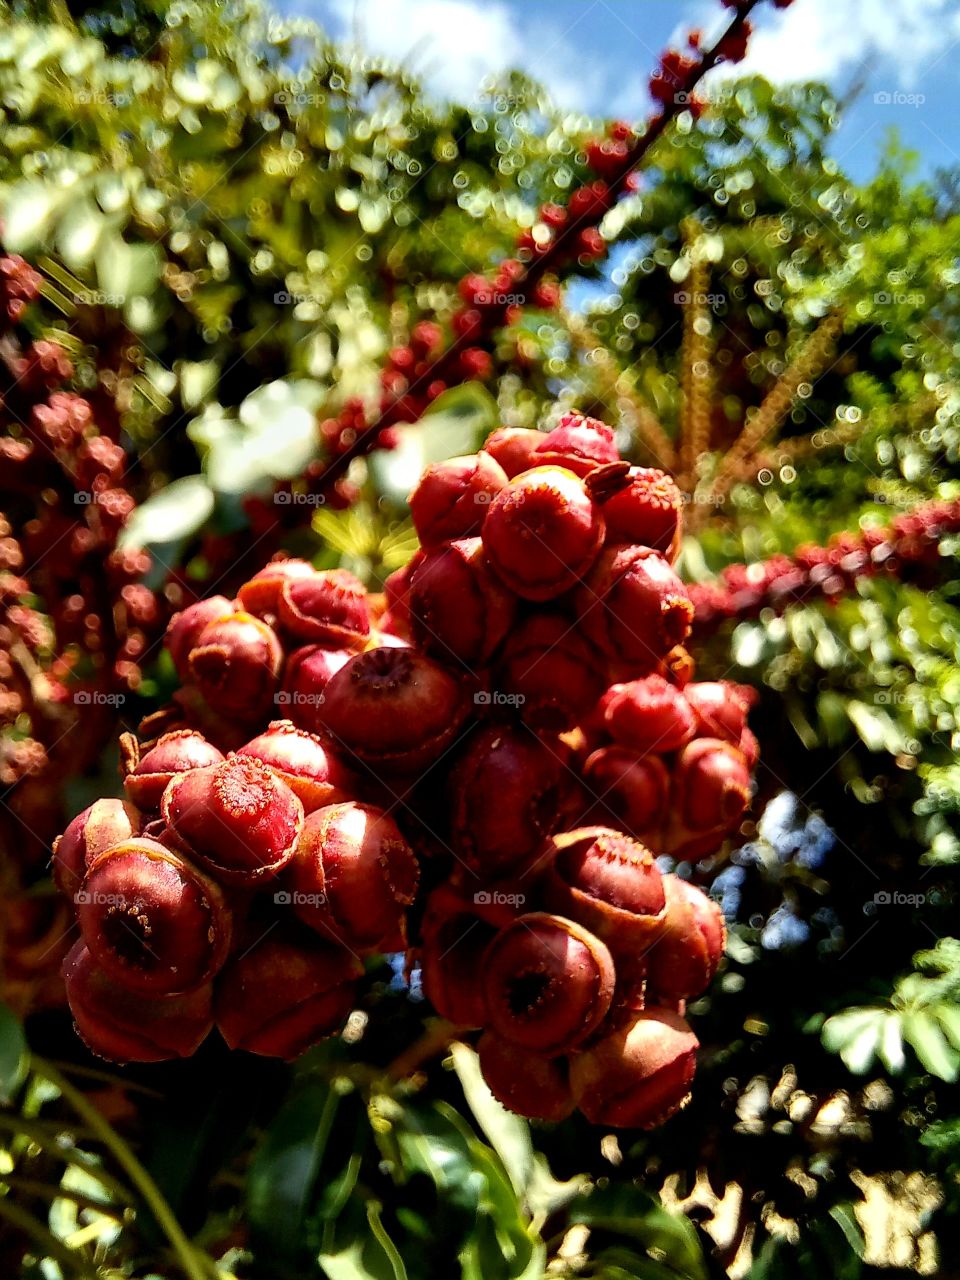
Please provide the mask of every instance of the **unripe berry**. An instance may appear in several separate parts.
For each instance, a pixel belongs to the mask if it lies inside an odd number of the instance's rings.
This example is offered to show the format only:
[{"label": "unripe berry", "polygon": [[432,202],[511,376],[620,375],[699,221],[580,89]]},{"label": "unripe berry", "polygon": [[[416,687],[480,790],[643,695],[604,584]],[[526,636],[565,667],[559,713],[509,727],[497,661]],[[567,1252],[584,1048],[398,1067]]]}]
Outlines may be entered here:
[{"label": "unripe berry", "polygon": [[237,754],[258,759],[280,778],[301,801],[306,815],[324,806],[347,800],[355,793],[358,783],[357,776],[326,748],[319,737],[298,728],[288,719],[270,722],[267,730],[240,748]]},{"label": "unripe berry", "polygon": [[528,729],[492,724],[480,728],[471,738],[451,772],[448,784],[452,800],[451,839],[459,857],[485,880],[497,880],[527,871],[535,862],[559,817],[565,766],[559,751],[547,745]]},{"label": "unripe berry", "polygon": [[600,656],[561,613],[537,612],[526,619],[509,635],[500,660],[498,681],[503,690],[519,699],[518,708],[523,721],[535,728],[562,731],[571,729],[585,717],[597,701],[605,682]]},{"label": "unripe berry", "polygon": [[499,931],[485,953],[482,981],[490,1028],[503,1040],[534,1053],[549,1057],[564,1054],[588,1038],[602,1022],[610,1007],[615,983],[614,965],[609,950],[600,939],[569,919],[542,913],[526,914]]},{"label": "unripe berry", "polygon": [[588,811],[590,821],[605,824],[621,830],[638,839],[655,853],[660,851],[661,832],[670,796],[670,776],[663,762],[655,756],[640,758],[625,748],[611,746],[598,749],[589,756],[583,766],[583,777],[593,802]]},{"label": "unripe berry", "polygon": [[329,679],[319,710],[323,736],[352,764],[354,757],[370,767],[404,772],[417,770],[437,759],[454,742],[467,715],[466,695],[461,682],[427,656],[408,648],[382,647],[357,655]]},{"label": "unripe berry", "polygon": [[567,1118],[576,1108],[569,1085],[567,1065],[562,1058],[542,1058],[507,1042],[487,1031],[479,1040],[477,1047],[481,1072],[491,1092],[509,1110],[530,1119],[559,1122]]},{"label": "unripe berry", "polygon": [[617,830],[598,827],[580,829],[554,837],[555,857],[547,877],[546,896],[550,908],[579,922],[605,940],[615,956],[632,962],[656,940],[664,927],[666,903],[661,874],[650,851],[637,841]]},{"label": "unripe berry", "polygon": [[629,748],[639,755],[670,752],[679,748],[692,738],[696,730],[696,718],[682,691],[658,674],[652,674],[629,682],[612,685],[603,697],[599,708],[604,729],[618,744]]},{"label": "unripe berry", "polygon": [[281,691],[277,696],[277,702],[298,726],[312,733],[316,733],[322,724],[320,708],[324,690],[331,677],[356,655],[348,649],[330,649],[316,644],[297,649],[289,655],[284,673]]},{"label": "unripe berry", "polygon": [[645,547],[623,546],[604,549],[586,580],[576,593],[576,604],[584,631],[595,644],[612,657],[653,668],[672,647],[683,642],[689,634],[693,615],[693,606],[680,580],[660,553]]},{"label": "unripe berry", "polygon": [[664,876],[666,900],[666,921],[661,937],[646,957],[648,996],[657,1004],[694,998],[703,992],[712,981],[724,952],[726,931],[721,908],[701,890],[676,876]]},{"label": "unripe berry", "polygon": [[414,900],[419,874],[417,860],[392,818],[373,806],[350,802],[322,807],[307,818],[288,876],[295,912],[306,924],[342,945],[361,952],[404,949],[405,913]]},{"label": "unripe berry", "polygon": [[411,516],[421,544],[426,549],[449,540],[469,537],[480,533],[491,502],[507,483],[507,478],[499,464],[487,453],[481,452],[432,464],[427,467],[409,498]]},{"label": "unripe berry", "polygon": [[442,660],[460,662],[469,666],[487,664],[512,626],[516,609],[516,600],[487,566],[481,538],[460,539],[426,553],[413,574],[410,586],[409,603],[412,636],[419,648]]},{"label": "unripe berry", "polygon": [[117,799],[105,798],[96,801],[74,818],[53,844],[52,875],[55,885],[60,892],[72,898],[80,888],[87,868],[96,857],[110,847],[139,834],[142,822],[141,815],[133,804]]},{"label": "unripe berry", "polygon": [[750,776],[744,754],[731,744],[718,739],[698,738],[684,747],[678,757],[673,771],[674,791],[670,825],[664,851],[681,860],[691,860],[716,850],[740,822],[750,800]]},{"label": "unripe berry", "polygon": [[366,589],[354,574],[343,568],[311,573],[308,577],[288,578],[280,589],[278,599],[278,618],[281,629],[301,643],[320,643],[335,647],[360,648],[365,644],[370,630],[370,620]]},{"label": "unripe berry", "polygon": [[188,1057],[195,1053],[212,1028],[212,986],[208,985],[185,995],[170,997],[154,997],[119,987],[98,968],[84,943],[78,940],[66,957],[63,969],[67,997],[77,1033],[93,1054],[113,1062],[155,1062],[178,1057]]},{"label": "unripe berry", "polygon": [[507,477],[511,479],[538,464],[534,459],[537,448],[544,438],[543,433],[532,429],[513,427],[501,427],[492,432],[485,441],[481,450],[496,460]]},{"label": "unripe berry", "polygon": [[630,470],[626,484],[603,503],[603,511],[607,526],[607,538],[610,543],[640,544],[662,552],[672,564],[679,550],[682,523],[683,497],[675,482],[665,473],[656,469],[635,467]]},{"label": "unripe berry", "polygon": [[544,466],[535,468],[511,480],[491,504],[481,535],[488,558],[500,578],[517,594],[529,600],[542,601],[555,598],[574,586],[592,567],[604,538],[604,523],[599,508],[590,497],[581,479],[565,468]]},{"label": "unripe berry", "polygon": [[649,1129],[661,1125],[681,1108],[688,1099],[696,1068],[697,1038],[682,1017],[666,1009],[651,1009],[612,1031],[600,1041],[572,1058],[570,1066],[570,1084],[577,1105],[591,1123],[605,1126]]},{"label": "unripe berry", "polygon": [[197,730],[181,729],[164,734],[142,756],[140,745],[132,734],[121,735],[121,759],[124,772],[124,789],[130,801],[146,812],[158,812],[165,788],[176,774],[220,763],[224,760],[224,755]]},{"label": "unripe berry", "polygon": [[176,776],[163,794],[161,815],[177,841],[220,880],[228,884],[253,885],[276,874],[292,858],[303,824],[303,804],[290,788],[256,759],[234,756],[223,763]]},{"label": "unripe berry", "polygon": [[173,616],[167,626],[165,642],[181,682],[193,678],[189,662],[190,652],[197,644],[200,636],[207,626],[230,615],[234,611],[235,605],[224,596],[215,596],[196,602]]},{"label": "unripe berry", "polygon": [[108,977],[125,988],[157,996],[181,994],[207,984],[223,964],[230,948],[232,921],[220,887],[177,854],[155,840],[143,837],[125,840],[100,854],[88,867],[81,890],[75,895],[78,922],[85,942],[95,961]]},{"label": "unripe berry", "polygon": [[254,574],[238,591],[238,599],[241,607],[249,613],[259,616],[270,615],[277,616],[280,592],[287,582],[312,578],[316,572],[310,563],[301,559],[281,559],[272,561]]},{"label": "unripe berry", "polygon": [[229,1048],[290,1060],[341,1028],[353,1005],[357,980],[363,973],[363,964],[346,950],[321,943],[311,936],[277,936],[273,931],[251,948],[240,951],[228,964],[218,980],[215,1001],[216,1024]]},{"label": "unripe berry", "polygon": [[563,415],[555,428],[541,438],[536,451],[536,465],[553,465],[566,468],[583,478],[597,467],[620,460],[612,428],[601,421],[572,411]]},{"label": "unripe berry", "polygon": [[267,714],[272,706],[283,655],[280,643],[274,631],[261,620],[241,611],[210,623],[201,633],[189,656],[190,670],[204,698],[217,713],[251,723]]}]

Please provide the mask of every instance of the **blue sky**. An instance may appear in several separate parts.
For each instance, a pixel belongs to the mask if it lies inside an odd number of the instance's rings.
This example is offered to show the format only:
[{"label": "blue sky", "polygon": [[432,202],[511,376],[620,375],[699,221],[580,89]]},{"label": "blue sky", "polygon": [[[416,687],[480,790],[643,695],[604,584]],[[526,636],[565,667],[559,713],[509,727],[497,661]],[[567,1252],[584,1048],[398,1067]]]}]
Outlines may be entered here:
[{"label": "blue sky", "polygon": [[[334,36],[351,39],[357,34],[366,48],[411,63],[434,94],[469,100],[477,95],[484,77],[516,64],[544,82],[558,102],[576,111],[638,119],[649,106],[645,85],[659,50],[694,25],[708,32],[724,19],[719,0],[279,0],[285,11],[314,17]],[[846,114],[832,150],[843,168],[858,178],[872,174],[887,131],[896,126],[905,144],[920,153],[923,171],[960,163],[960,134],[954,123],[960,114],[960,78],[955,73],[960,54],[960,0],[797,0],[782,12],[765,3],[757,10],[756,33],[746,66],[779,81],[823,79],[842,97],[853,81],[863,78],[863,92]]]}]

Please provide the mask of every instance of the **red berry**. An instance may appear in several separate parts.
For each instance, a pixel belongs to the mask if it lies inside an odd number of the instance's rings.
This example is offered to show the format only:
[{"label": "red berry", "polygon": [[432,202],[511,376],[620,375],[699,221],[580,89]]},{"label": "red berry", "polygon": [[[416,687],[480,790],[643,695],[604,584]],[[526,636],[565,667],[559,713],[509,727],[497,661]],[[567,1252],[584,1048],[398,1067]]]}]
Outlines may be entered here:
[{"label": "red berry", "polygon": [[437,353],[443,345],[443,331],[439,325],[430,321],[421,321],[416,324],[411,332],[411,345],[422,355],[431,356]]},{"label": "red berry", "polygon": [[290,788],[258,760],[234,756],[223,763],[176,776],[164,792],[161,809],[163,819],[177,841],[224,883],[253,885],[276,874],[292,858],[303,824],[303,804]]},{"label": "red berry", "polygon": [[97,967],[84,943],[78,940],[65,959],[63,969],[67,997],[77,1032],[89,1049],[98,1056],[114,1062],[154,1062],[179,1057],[188,1057],[195,1053],[212,1028],[212,987],[208,985],[183,996],[158,998],[118,987]]},{"label": "red berry", "polygon": [[236,606],[224,596],[214,596],[197,602],[173,615],[167,627],[165,641],[180,680],[187,681],[192,677],[189,661],[190,652],[195,647],[201,634],[208,625],[231,614]]},{"label": "red berry", "polygon": [[607,251],[607,243],[600,231],[593,227],[586,227],[578,233],[576,239],[576,254],[579,259],[585,262],[593,261],[604,256]]},{"label": "red berry", "polygon": [[620,747],[601,747],[588,757],[583,767],[583,779],[593,800],[587,815],[591,821],[606,824],[624,831],[658,853],[661,840],[661,832],[670,796],[670,776],[663,762],[655,757],[638,758],[634,753]]},{"label": "red berry", "polygon": [[458,364],[461,376],[464,381],[476,380],[485,381],[489,380],[493,373],[493,363],[489,354],[480,347],[472,347],[461,352],[458,359]]},{"label": "red berry", "polygon": [[647,955],[647,994],[657,1003],[691,999],[701,994],[712,981],[724,952],[726,931],[722,913],[718,905],[697,887],[672,875],[663,877],[667,906],[665,927],[657,944]]},{"label": "red berry", "polygon": [[429,548],[452,539],[470,537],[480,533],[491,502],[507,483],[507,478],[499,464],[487,453],[482,452],[432,464],[427,467],[409,498],[411,516],[422,547]]},{"label": "red berry", "polygon": [[719,738],[739,746],[745,730],[748,707],[746,701],[735,685],[728,681],[689,682],[684,689],[685,697],[696,716],[698,736]]},{"label": "red berry", "polygon": [[132,804],[119,799],[105,798],[96,801],[73,819],[62,834],[54,841],[52,853],[52,874],[54,882],[60,892],[72,898],[80,888],[88,866],[98,855],[110,847],[138,834],[141,826],[141,815]]},{"label": "red berry", "polygon": [[468,306],[475,307],[489,306],[493,301],[494,290],[492,284],[485,276],[473,273],[466,276],[461,279],[458,286],[458,291],[462,299]]},{"label": "red berry", "polygon": [[294,910],[303,922],[340,944],[361,953],[400,949],[405,947],[405,911],[414,901],[419,874],[417,860],[393,819],[374,806],[350,802],[327,806],[311,814],[306,821],[295,858],[288,871]]},{"label": "red berry", "polygon": [[317,645],[309,645],[297,649],[288,656],[281,690],[276,696],[277,703],[295,724],[311,733],[317,732],[322,724],[321,706],[324,690],[331,677],[356,654],[346,649],[332,649]]},{"label": "red berry", "polygon": [[308,577],[286,579],[279,591],[278,616],[282,629],[300,642],[319,643],[339,647],[362,647],[370,634],[370,618],[366,589],[354,574],[343,568],[311,573]]},{"label": "red berry", "polygon": [[532,913],[518,918],[499,932],[488,947],[483,961],[482,982],[490,1027],[503,1041],[548,1058],[570,1051],[589,1037],[602,1022],[610,1007],[615,983],[614,963],[608,949],[601,940],[571,920],[545,913]]},{"label": "red berry", "polygon": [[479,905],[445,882],[429,895],[420,930],[422,939],[420,955],[423,988],[427,998],[441,1016],[458,1025],[466,1027],[481,1027],[486,1021],[486,1009],[481,984],[482,963],[485,950],[497,932],[498,923],[506,923],[510,916],[497,923],[483,919]]},{"label": "red berry", "polygon": [[610,542],[634,543],[660,550],[672,563],[678,553],[682,526],[683,498],[673,479],[657,469],[635,467],[630,470],[627,484],[602,504],[607,527],[607,537]]},{"label": "red berry", "polygon": [[682,691],[657,673],[625,683],[612,685],[602,699],[599,708],[604,729],[619,745],[631,748],[638,755],[669,752],[679,748],[692,738],[696,730],[696,718]]},{"label": "red berry", "polygon": [[231,918],[219,886],[157,840],[140,837],[124,841],[99,854],[88,867],[81,890],[75,896],[81,934],[95,962],[112,981],[127,989],[156,996],[186,993],[207,984],[224,963],[231,941]]},{"label": "red berry", "polygon": [[549,227],[555,230],[562,229],[570,219],[567,209],[557,203],[547,203],[542,206],[539,212],[539,219]]},{"label": "red berry", "polygon": [[551,279],[540,279],[534,286],[531,296],[532,305],[549,310],[556,308],[560,304],[562,293],[559,283]]},{"label": "red berry", "polygon": [[200,733],[194,730],[182,729],[163,734],[142,756],[140,745],[132,734],[121,735],[121,757],[124,773],[124,789],[129,799],[141,809],[151,813],[159,811],[163,792],[175,774],[223,762],[224,755]]},{"label": "red berry", "polygon": [[516,601],[488,568],[480,537],[461,539],[427,552],[416,569],[411,580],[409,602],[412,635],[419,648],[442,660],[459,662],[471,666],[489,661],[509,631],[515,615]]},{"label": "red berry", "polygon": [[476,341],[482,337],[484,330],[484,322],[481,312],[475,308],[467,308],[455,311],[451,318],[451,324],[455,334],[460,338]]},{"label": "red berry", "polygon": [[693,607],[682,583],[660,553],[646,547],[614,546],[603,551],[589,576],[576,593],[576,603],[584,631],[601,649],[612,657],[636,663],[648,669],[655,666],[672,647],[683,642],[689,634],[693,615]]},{"label": "red berry", "polygon": [[715,851],[739,824],[750,800],[750,775],[744,755],[732,744],[717,739],[697,738],[682,749],[674,768],[674,794],[670,826],[664,851],[681,860],[691,860]]},{"label": "red berry", "polygon": [[272,708],[283,655],[281,645],[274,631],[261,620],[241,611],[212,622],[201,633],[189,656],[190,670],[204,698],[216,713],[248,722],[259,719]]},{"label": "red berry", "polygon": [[536,465],[534,458],[535,452],[544,437],[542,432],[524,428],[500,427],[489,435],[483,445],[483,453],[487,454],[497,461],[508,478],[512,478]]},{"label": "red berry", "polygon": [[505,1041],[488,1031],[481,1036],[477,1046],[480,1069],[491,1092],[506,1108],[527,1118],[556,1122],[566,1119],[575,1109],[565,1062],[559,1058],[542,1058]]},{"label": "red berry", "polygon": [[568,209],[570,217],[576,221],[586,218],[598,220],[611,204],[611,197],[609,189],[604,181],[598,180],[588,185],[574,190],[568,199]]},{"label": "red berry", "polygon": [[347,800],[356,789],[358,781],[356,775],[326,749],[319,737],[296,727],[290,720],[272,721],[266,730],[241,748],[237,754],[258,759],[280,778],[301,801],[306,815],[324,806]]},{"label": "red berry", "polygon": [[481,534],[490,563],[507,586],[526,599],[541,601],[555,598],[571,588],[593,565],[604,536],[604,519],[578,476],[561,467],[539,466],[511,480],[492,502]]},{"label": "red berry", "polygon": [[572,411],[563,415],[554,429],[541,438],[536,451],[536,465],[552,465],[564,467],[583,478],[597,467],[620,460],[612,429],[603,422]]},{"label": "red berry", "polygon": [[503,691],[516,698],[520,717],[533,728],[560,731],[571,729],[586,716],[596,702],[605,684],[601,657],[564,616],[558,613],[538,612],[525,619],[509,635],[500,660],[498,679]]},{"label": "red berry", "polygon": [[681,1108],[688,1099],[696,1067],[697,1039],[687,1023],[677,1014],[665,1009],[651,1009],[613,1030],[600,1041],[573,1057],[570,1070],[570,1084],[577,1105],[591,1123],[605,1126],[649,1129],[661,1125]]},{"label": "red berry", "polygon": [[428,657],[408,648],[382,647],[359,654],[333,675],[326,686],[320,712],[323,735],[351,764],[354,758],[373,768],[404,771],[420,769],[437,759],[454,742],[467,715],[466,693],[458,680]]},{"label": "red berry", "polygon": [[239,603],[246,611],[257,616],[276,615],[278,611],[279,594],[284,584],[290,581],[312,578],[316,572],[308,561],[297,559],[279,559],[270,562],[239,588],[238,595]]}]

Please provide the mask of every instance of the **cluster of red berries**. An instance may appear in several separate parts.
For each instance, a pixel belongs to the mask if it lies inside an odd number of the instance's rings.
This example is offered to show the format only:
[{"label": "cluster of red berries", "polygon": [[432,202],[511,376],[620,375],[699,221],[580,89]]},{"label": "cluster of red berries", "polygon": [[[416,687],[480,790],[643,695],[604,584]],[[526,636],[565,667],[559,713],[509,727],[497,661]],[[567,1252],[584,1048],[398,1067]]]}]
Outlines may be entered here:
[{"label": "cluster of red berries", "polygon": [[743,817],[755,752],[740,691],[725,684],[695,683],[685,648],[693,607],[672,566],[680,540],[681,496],[667,475],[621,462],[610,427],[570,412],[548,433],[507,428],[494,432],[479,453],[428,467],[409,501],[421,548],[376,597],[345,569],[318,571],[300,559],[272,561],[242,586],[235,601],[217,597],[193,604],[170,622],[166,642],[182,683],[173,702],[123,741],[125,800],[100,800],[74,820],[54,849],[55,880],[75,901],[81,937],[65,963],[67,994],[80,1033],[93,1050],[109,1058],[147,1060],[191,1053],[215,1025],[230,1046],[289,1058],[339,1028],[353,1004],[364,957],[405,950],[437,1011],[461,1027],[480,1029],[480,1061],[492,1090],[509,1106],[530,1116],[557,1118],[578,1108],[600,1124],[654,1125],[674,1112],[690,1091],[697,1041],[683,1018],[685,1002],[705,989],[723,954],[724,925],[717,905],[686,879],[660,873],[655,854],[691,861],[717,848]]},{"label": "cluster of red berries", "polygon": [[818,598],[833,600],[851,592],[860,577],[884,574],[901,576],[938,561],[940,540],[946,535],[960,532],[960,500],[927,502],[895,518],[889,525],[866,528],[860,533],[845,532],[834,536],[826,547],[806,543],[791,555],[781,554],[753,564],[732,564],[722,570],[718,582],[691,585],[688,589],[695,608],[695,628],[705,629],[732,618],[741,620],[759,615],[764,609],[780,610],[788,606]]}]

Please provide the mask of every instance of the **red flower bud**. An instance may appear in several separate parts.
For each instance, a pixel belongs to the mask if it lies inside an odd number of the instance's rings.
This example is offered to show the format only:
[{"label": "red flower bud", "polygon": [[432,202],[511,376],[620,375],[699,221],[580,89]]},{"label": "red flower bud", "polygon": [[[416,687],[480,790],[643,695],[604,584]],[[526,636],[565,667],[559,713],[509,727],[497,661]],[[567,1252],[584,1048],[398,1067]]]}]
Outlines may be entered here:
[{"label": "red flower bud", "polygon": [[370,630],[370,621],[366,588],[352,573],[343,568],[311,573],[310,577],[288,578],[281,587],[278,599],[278,617],[282,629],[301,642],[322,643],[330,646],[360,648],[365,644]]},{"label": "red flower bud", "polygon": [[276,697],[277,702],[297,725],[311,733],[316,732],[322,724],[320,709],[324,690],[331,677],[355,655],[352,651],[344,649],[330,649],[316,644],[297,649],[288,657],[281,691]]},{"label": "red flower bud", "polygon": [[105,798],[95,802],[76,816],[53,844],[52,874],[55,885],[60,892],[72,898],[80,888],[87,868],[98,855],[114,845],[137,835],[141,826],[141,815],[132,804],[119,799]]},{"label": "red flower bud", "polygon": [[535,453],[544,436],[541,432],[525,428],[501,427],[491,433],[484,443],[482,451],[496,460],[508,478],[514,477],[538,464],[535,460]]},{"label": "red flower bud", "polygon": [[278,559],[267,564],[242,585],[238,592],[239,603],[246,612],[259,616],[276,615],[278,611],[280,591],[287,582],[312,578],[316,572],[310,563],[301,559]]},{"label": "red flower bud", "polygon": [[201,634],[208,625],[229,615],[234,611],[235,605],[224,596],[215,596],[196,602],[174,615],[167,626],[165,642],[181,682],[190,679],[192,675],[189,663],[190,652],[196,646]]},{"label": "red flower bud", "polygon": [[412,636],[420,648],[442,660],[460,662],[469,666],[488,663],[512,625],[516,606],[515,599],[492,573],[487,565],[481,538],[460,539],[426,553],[413,574],[410,587],[409,602]]},{"label": "red flower bud", "polygon": [[480,1068],[488,1087],[501,1104],[511,1111],[528,1118],[556,1122],[566,1119],[576,1108],[569,1085],[567,1066],[563,1059],[540,1057],[507,1042],[488,1031],[480,1039],[477,1046]]},{"label": "red flower bud", "polygon": [[670,796],[670,776],[663,762],[657,757],[638,758],[635,754],[621,747],[602,747],[588,757],[583,767],[583,778],[594,801],[588,812],[591,821],[608,825],[624,831],[646,844],[654,853],[659,852],[662,828]]},{"label": "red flower bud", "polygon": [[283,655],[280,643],[274,631],[262,621],[245,612],[238,612],[213,622],[204,628],[189,656],[189,666],[204,698],[217,713],[249,722],[259,719],[269,712],[272,705]]},{"label": "red flower bud", "polygon": [[504,691],[519,698],[518,708],[523,721],[535,728],[562,731],[571,729],[585,717],[595,704],[605,682],[600,656],[562,614],[539,612],[525,619],[508,637],[501,659],[499,681]]},{"label": "red flower bud", "polygon": [[141,746],[132,734],[123,734],[120,741],[122,766],[124,771],[124,789],[129,799],[141,809],[148,812],[159,812],[162,794],[175,774],[220,763],[224,758],[223,754],[196,730],[182,729],[163,734],[154,745],[141,755]]},{"label": "red flower bud", "polygon": [[419,874],[417,860],[393,819],[376,807],[352,802],[326,806],[307,817],[295,858],[287,876],[292,890],[294,910],[305,923],[339,943],[362,953],[403,949],[405,937],[405,912],[414,900]]},{"label": "red flower bud", "polygon": [[448,540],[467,537],[479,534],[492,501],[508,481],[500,465],[487,453],[480,453],[434,463],[427,467],[409,498],[411,516],[422,546],[427,549]]},{"label": "red flower bud", "polygon": [[627,483],[602,504],[607,527],[608,542],[640,544],[661,551],[672,563],[678,554],[682,526],[683,496],[671,477],[656,469],[635,467],[630,470]]},{"label": "red flower bud", "polygon": [[500,931],[488,947],[484,960],[482,981],[491,1029],[506,1042],[547,1057],[564,1054],[588,1038],[602,1022],[611,1005],[615,981],[613,961],[605,943],[573,921],[544,913],[523,915]]},{"label": "red flower bud", "polygon": [[710,738],[698,738],[687,745],[680,754],[674,767],[674,795],[671,820],[664,851],[681,860],[691,860],[715,851],[739,824],[750,800],[750,775],[744,755],[730,743]]},{"label": "red flower bud", "polygon": [[547,466],[534,468],[510,481],[491,504],[482,533],[484,547],[492,566],[507,586],[526,599],[541,601],[558,597],[575,584],[593,565],[604,536],[604,519],[579,478],[565,468]]},{"label": "red flower bud", "polygon": [[536,465],[552,465],[564,467],[583,477],[599,466],[620,460],[612,428],[601,421],[571,410],[561,417],[556,427],[542,438],[536,450]]},{"label": "red flower bud", "polygon": [[209,985],[182,996],[157,998],[119,987],[97,968],[85,944],[79,940],[65,958],[63,970],[67,997],[78,1035],[94,1054],[114,1062],[155,1062],[178,1057],[188,1057],[195,1053],[212,1028],[212,989]]},{"label": "red flower bud", "polygon": [[584,631],[601,649],[612,657],[652,667],[674,646],[683,642],[689,634],[693,615],[693,606],[680,580],[660,553],[645,547],[623,546],[605,549],[576,595],[576,603]]},{"label": "red flower bud", "polygon": [[452,799],[451,834],[454,847],[469,867],[486,879],[497,880],[527,871],[541,852],[559,817],[565,765],[557,749],[550,747],[529,730],[505,725],[489,724],[474,734],[449,775],[449,788]]},{"label": "red flower bud", "polygon": [[695,1072],[698,1041],[687,1023],[677,1014],[665,1009],[650,1009],[616,1029],[590,1048],[572,1058],[570,1066],[570,1084],[577,1105],[591,1123],[605,1126],[649,1129],[661,1125],[686,1103]]},{"label": "red flower bud", "polygon": [[318,736],[297,728],[290,720],[272,721],[266,730],[239,749],[237,755],[257,758],[280,778],[301,801],[306,815],[322,807],[347,800],[356,790],[358,782],[357,776],[326,748]]},{"label": "red flower bud", "polygon": [[261,762],[247,757],[232,757],[221,764],[177,775],[164,792],[161,808],[163,818],[176,840],[225,883],[253,885],[276,874],[293,856],[303,824],[303,805],[297,796]]},{"label": "red flower bud", "polygon": [[323,736],[350,762],[355,758],[372,767],[401,771],[416,771],[439,757],[456,738],[467,715],[466,693],[457,679],[425,655],[410,649],[382,647],[357,655],[329,679],[319,710]]},{"label": "red flower bud", "polygon": [[659,675],[653,674],[625,683],[612,685],[603,697],[599,707],[604,728],[618,744],[630,748],[639,755],[670,752],[679,748],[692,738],[696,729],[696,718],[682,691]]},{"label": "red flower bud", "polygon": [[726,930],[720,906],[698,888],[672,875],[663,877],[666,900],[666,919],[664,929],[657,943],[646,955],[648,995],[658,1004],[693,998],[702,993],[713,979],[723,955],[726,938]]},{"label": "red flower bud", "polygon": [[227,965],[216,985],[216,1026],[230,1048],[290,1060],[340,1028],[353,1006],[357,983],[364,966],[346,950],[326,945],[311,937],[282,938],[271,932],[254,946],[238,953]]},{"label": "red flower bud", "polygon": [[158,841],[141,837],[119,843],[96,857],[87,869],[82,888],[75,897],[79,927],[94,961],[110,979],[125,988],[155,996],[181,994],[207,984],[226,960],[231,938],[231,918],[219,886]]}]

